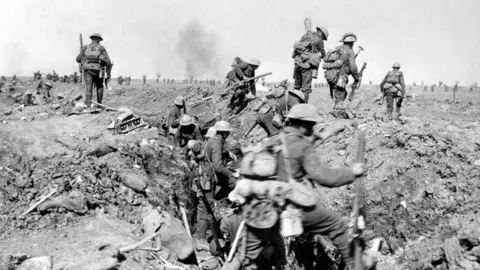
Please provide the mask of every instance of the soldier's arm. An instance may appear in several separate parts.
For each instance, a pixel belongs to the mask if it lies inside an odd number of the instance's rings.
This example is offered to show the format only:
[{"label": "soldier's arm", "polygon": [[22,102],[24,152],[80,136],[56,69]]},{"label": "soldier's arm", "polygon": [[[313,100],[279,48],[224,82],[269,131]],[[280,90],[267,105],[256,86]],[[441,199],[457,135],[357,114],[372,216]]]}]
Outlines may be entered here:
[{"label": "soldier's arm", "polygon": [[384,83],[385,85],[388,75],[388,73],[387,73],[384,78],[380,84],[380,90],[383,91]]},{"label": "soldier's arm", "polygon": [[76,58],[76,62],[79,63],[81,63],[85,53],[86,47],[87,46],[84,46]]},{"label": "soldier's arm", "polygon": [[356,64],[355,57],[355,55],[352,49],[351,51],[350,49],[348,57],[349,57],[350,72],[356,83],[357,82],[359,81],[359,73],[358,68]]},{"label": "soldier's arm", "polygon": [[243,62],[239,64],[235,67],[235,69],[234,70],[237,78],[241,78],[243,81],[243,79],[245,75],[243,71],[248,67],[248,64],[244,62]]},{"label": "soldier's arm", "polygon": [[211,162],[214,169],[217,174],[220,174],[226,177],[231,178],[233,173],[229,171],[223,164],[223,153],[221,145],[221,143],[217,141],[213,141],[211,142],[212,148],[212,158]]},{"label": "soldier's arm", "polygon": [[175,146],[182,147],[182,140],[181,135],[180,128],[178,128],[175,134],[174,138],[174,142]]},{"label": "soldier's arm", "polygon": [[402,87],[402,91],[405,95],[406,88],[405,87],[405,83],[403,73],[401,73],[399,77],[399,83],[400,83]]},{"label": "soldier's arm", "polygon": [[180,115],[177,114],[176,110],[172,110],[169,114],[168,119],[170,126],[174,127],[178,127],[180,123]]},{"label": "soldier's arm", "polygon": [[102,46],[102,48],[100,52],[101,55],[103,55],[107,58],[108,62],[108,63],[105,64],[108,66],[112,65],[111,64],[111,61],[108,54],[107,49],[106,51],[105,47]]},{"label": "soldier's arm", "polygon": [[326,53],[325,54],[324,44],[323,40],[319,40],[317,44],[316,45],[317,52],[321,53],[322,59],[324,58]]},{"label": "soldier's arm", "polygon": [[311,179],[320,185],[327,187],[338,187],[352,183],[355,179],[355,176],[350,168],[329,168],[323,165],[319,155],[313,147],[308,147],[303,159],[303,165],[307,174],[307,178]]},{"label": "soldier's arm", "polygon": [[203,137],[200,131],[200,128],[197,126],[195,129],[195,140],[202,142],[203,141]]}]

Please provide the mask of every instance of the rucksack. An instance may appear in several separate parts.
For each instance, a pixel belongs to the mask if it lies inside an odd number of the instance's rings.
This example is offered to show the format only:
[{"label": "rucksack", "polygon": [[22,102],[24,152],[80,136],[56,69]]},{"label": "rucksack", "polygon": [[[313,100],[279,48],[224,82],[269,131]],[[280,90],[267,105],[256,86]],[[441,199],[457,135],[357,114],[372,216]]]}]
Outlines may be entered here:
[{"label": "rucksack", "polygon": [[329,51],[326,55],[324,59],[323,69],[325,70],[325,79],[326,79],[328,83],[336,83],[338,79],[338,75],[340,70],[344,63],[343,55],[344,53],[343,46],[339,46],[334,49]]},{"label": "rucksack", "polygon": [[386,82],[392,84],[396,84],[400,82],[399,78],[401,74],[401,72],[397,72],[389,71],[386,78]]},{"label": "rucksack", "polygon": [[255,179],[264,180],[276,176],[277,169],[278,165],[278,155],[281,150],[281,142],[278,136],[274,136],[263,140],[255,145],[248,148],[244,149],[244,157],[240,165],[240,174],[248,178]]}]

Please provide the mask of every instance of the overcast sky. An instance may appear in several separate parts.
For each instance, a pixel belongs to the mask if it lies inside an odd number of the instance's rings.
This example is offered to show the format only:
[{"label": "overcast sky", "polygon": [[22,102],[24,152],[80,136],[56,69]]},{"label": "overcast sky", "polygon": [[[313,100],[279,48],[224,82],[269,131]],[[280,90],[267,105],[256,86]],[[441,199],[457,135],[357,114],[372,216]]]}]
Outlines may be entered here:
[{"label": "overcast sky", "polygon": [[30,76],[33,70],[40,69],[44,74],[54,69],[61,74],[72,72],[78,68],[74,61],[79,49],[79,33],[83,34],[85,44],[90,42],[88,36],[94,32],[100,32],[104,38],[103,44],[114,61],[113,75],[129,75],[135,78],[145,74],[152,78],[157,71],[168,77],[182,78],[185,74],[185,60],[178,50],[179,34],[190,23],[204,26],[210,39],[216,46],[214,50],[217,66],[210,68],[203,76],[217,76],[223,78],[234,56],[239,56],[246,60],[257,56],[263,64],[256,73],[273,72],[267,81],[276,81],[286,78],[291,79],[293,67],[291,56],[293,45],[305,32],[303,22],[305,17],[311,17],[314,26],[319,25],[327,27],[331,34],[325,48],[335,47],[344,32],[351,31],[358,35],[358,44],[365,48],[357,60],[357,65],[367,62],[364,80],[378,82],[396,61],[401,62],[407,83],[414,81],[429,83],[441,80],[451,85],[456,79],[465,85],[480,80],[480,0],[374,0],[352,1],[341,0],[283,1],[274,0],[262,1],[248,0],[238,1],[216,0],[163,1],[155,0],[80,0],[17,0],[13,1],[1,0],[0,18],[2,30],[0,37],[0,73],[10,76],[14,73]]}]

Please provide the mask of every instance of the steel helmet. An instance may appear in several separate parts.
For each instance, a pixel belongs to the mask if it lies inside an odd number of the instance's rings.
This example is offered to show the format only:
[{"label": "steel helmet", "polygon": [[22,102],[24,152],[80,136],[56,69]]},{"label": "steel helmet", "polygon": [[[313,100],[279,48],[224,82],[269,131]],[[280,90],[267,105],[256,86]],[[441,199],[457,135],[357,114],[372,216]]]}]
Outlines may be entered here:
[{"label": "steel helmet", "polygon": [[309,104],[298,104],[293,106],[287,116],[287,118],[313,122],[318,122],[322,121],[319,114],[317,110],[313,105]]},{"label": "steel helmet", "polygon": [[177,96],[174,101],[174,105],[175,104],[179,106],[183,106],[184,104],[184,97],[182,96]]},{"label": "steel helmet", "polygon": [[92,39],[96,38],[100,40],[101,42],[103,39],[99,33],[95,33],[90,36],[91,40]]},{"label": "steel helmet", "polygon": [[182,126],[187,126],[193,124],[194,122],[192,117],[186,114],[185,114],[181,117],[180,124]]},{"label": "steel helmet", "polygon": [[53,87],[51,83],[49,82],[45,82],[44,84],[49,87]]},{"label": "steel helmet", "polygon": [[248,62],[251,66],[252,65],[260,66],[261,64],[259,60],[260,59],[255,58],[251,58]]},{"label": "steel helmet", "polygon": [[340,41],[341,42],[356,42],[357,40],[357,38],[355,34],[350,32],[346,32],[348,33],[345,33]]},{"label": "steel helmet", "polygon": [[216,130],[215,127],[210,127],[207,132],[205,136],[205,137],[209,138],[214,136],[216,134]]},{"label": "steel helmet", "polygon": [[215,130],[218,131],[232,131],[232,129],[230,125],[227,121],[221,120],[222,121],[217,121],[214,126]]},{"label": "steel helmet", "polygon": [[323,33],[324,39],[325,40],[327,40],[329,35],[329,33],[327,29],[328,28],[322,27],[316,27],[317,31],[319,31]]},{"label": "steel helmet", "polygon": [[303,93],[304,92],[299,91],[301,90],[297,90],[293,89],[295,90],[289,90],[289,94],[290,93],[301,99],[302,103],[303,102],[305,101],[305,97]]},{"label": "steel helmet", "polygon": [[401,68],[400,63],[396,62],[397,63],[394,63],[392,67],[395,68],[400,68],[400,66]]},{"label": "steel helmet", "polygon": [[281,80],[280,84],[275,87],[279,88],[277,87],[283,87],[287,88],[288,86],[288,80],[286,79],[282,81]]}]

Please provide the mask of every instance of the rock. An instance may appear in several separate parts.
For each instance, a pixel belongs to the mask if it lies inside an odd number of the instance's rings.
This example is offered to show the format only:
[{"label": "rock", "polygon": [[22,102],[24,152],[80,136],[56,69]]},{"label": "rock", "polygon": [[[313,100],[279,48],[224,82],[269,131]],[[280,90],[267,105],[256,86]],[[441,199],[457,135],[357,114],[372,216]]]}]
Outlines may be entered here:
[{"label": "rock", "polygon": [[9,108],[5,108],[7,109],[4,109],[4,115],[8,115],[6,116],[13,114],[13,110]]},{"label": "rock", "polygon": [[85,155],[90,156],[101,157],[116,151],[117,149],[116,147],[110,144],[106,143],[101,143],[101,144],[97,146],[93,149],[89,150],[85,153]]},{"label": "rock", "polygon": [[194,251],[193,243],[181,221],[171,216],[168,212],[164,211],[161,212],[156,209],[152,209],[143,219],[143,224],[146,236],[151,235],[160,227],[162,245],[171,251],[181,260],[187,259]]},{"label": "rock", "polygon": [[59,92],[58,94],[57,92],[57,98],[58,100],[62,100],[66,97],[65,96],[63,92]]},{"label": "rock", "polygon": [[51,108],[55,110],[59,109],[61,107],[60,104],[56,103],[55,103],[51,105]]},{"label": "rock", "polygon": [[62,207],[68,210],[76,213],[83,214],[87,212],[88,210],[87,206],[87,202],[84,196],[81,192],[74,190],[67,196],[59,196],[51,200],[41,204],[37,209],[42,213],[43,213],[50,209]]},{"label": "rock", "polygon": [[120,181],[126,186],[139,193],[143,193],[144,191],[147,187],[148,178],[146,174],[140,171],[130,171],[124,170],[119,173],[119,175]]},{"label": "rock", "polygon": [[75,260],[75,262],[60,269],[71,270],[103,270],[118,269],[120,264],[117,259],[109,256],[101,258],[102,254],[89,254],[89,256],[86,256],[78,260]]},{"label": "rock", "polygon": [[51,256],[44,256],[40,257],[33,257],[22,262],[16,269],[17,270],[33,270],[31,269],[40,270],[48,270],[52,269],[53,265]]},{"label": "rock", "polygon": [[[15,268],[29,257],[27,254],[23,254],[22,253],[18,254],[8,255],[3,258],[0,258],[1,259],[4,259],[3,264],[4,262],[5,269],[17,269]],[[0,264],[2,262],[0,259]]]}]

